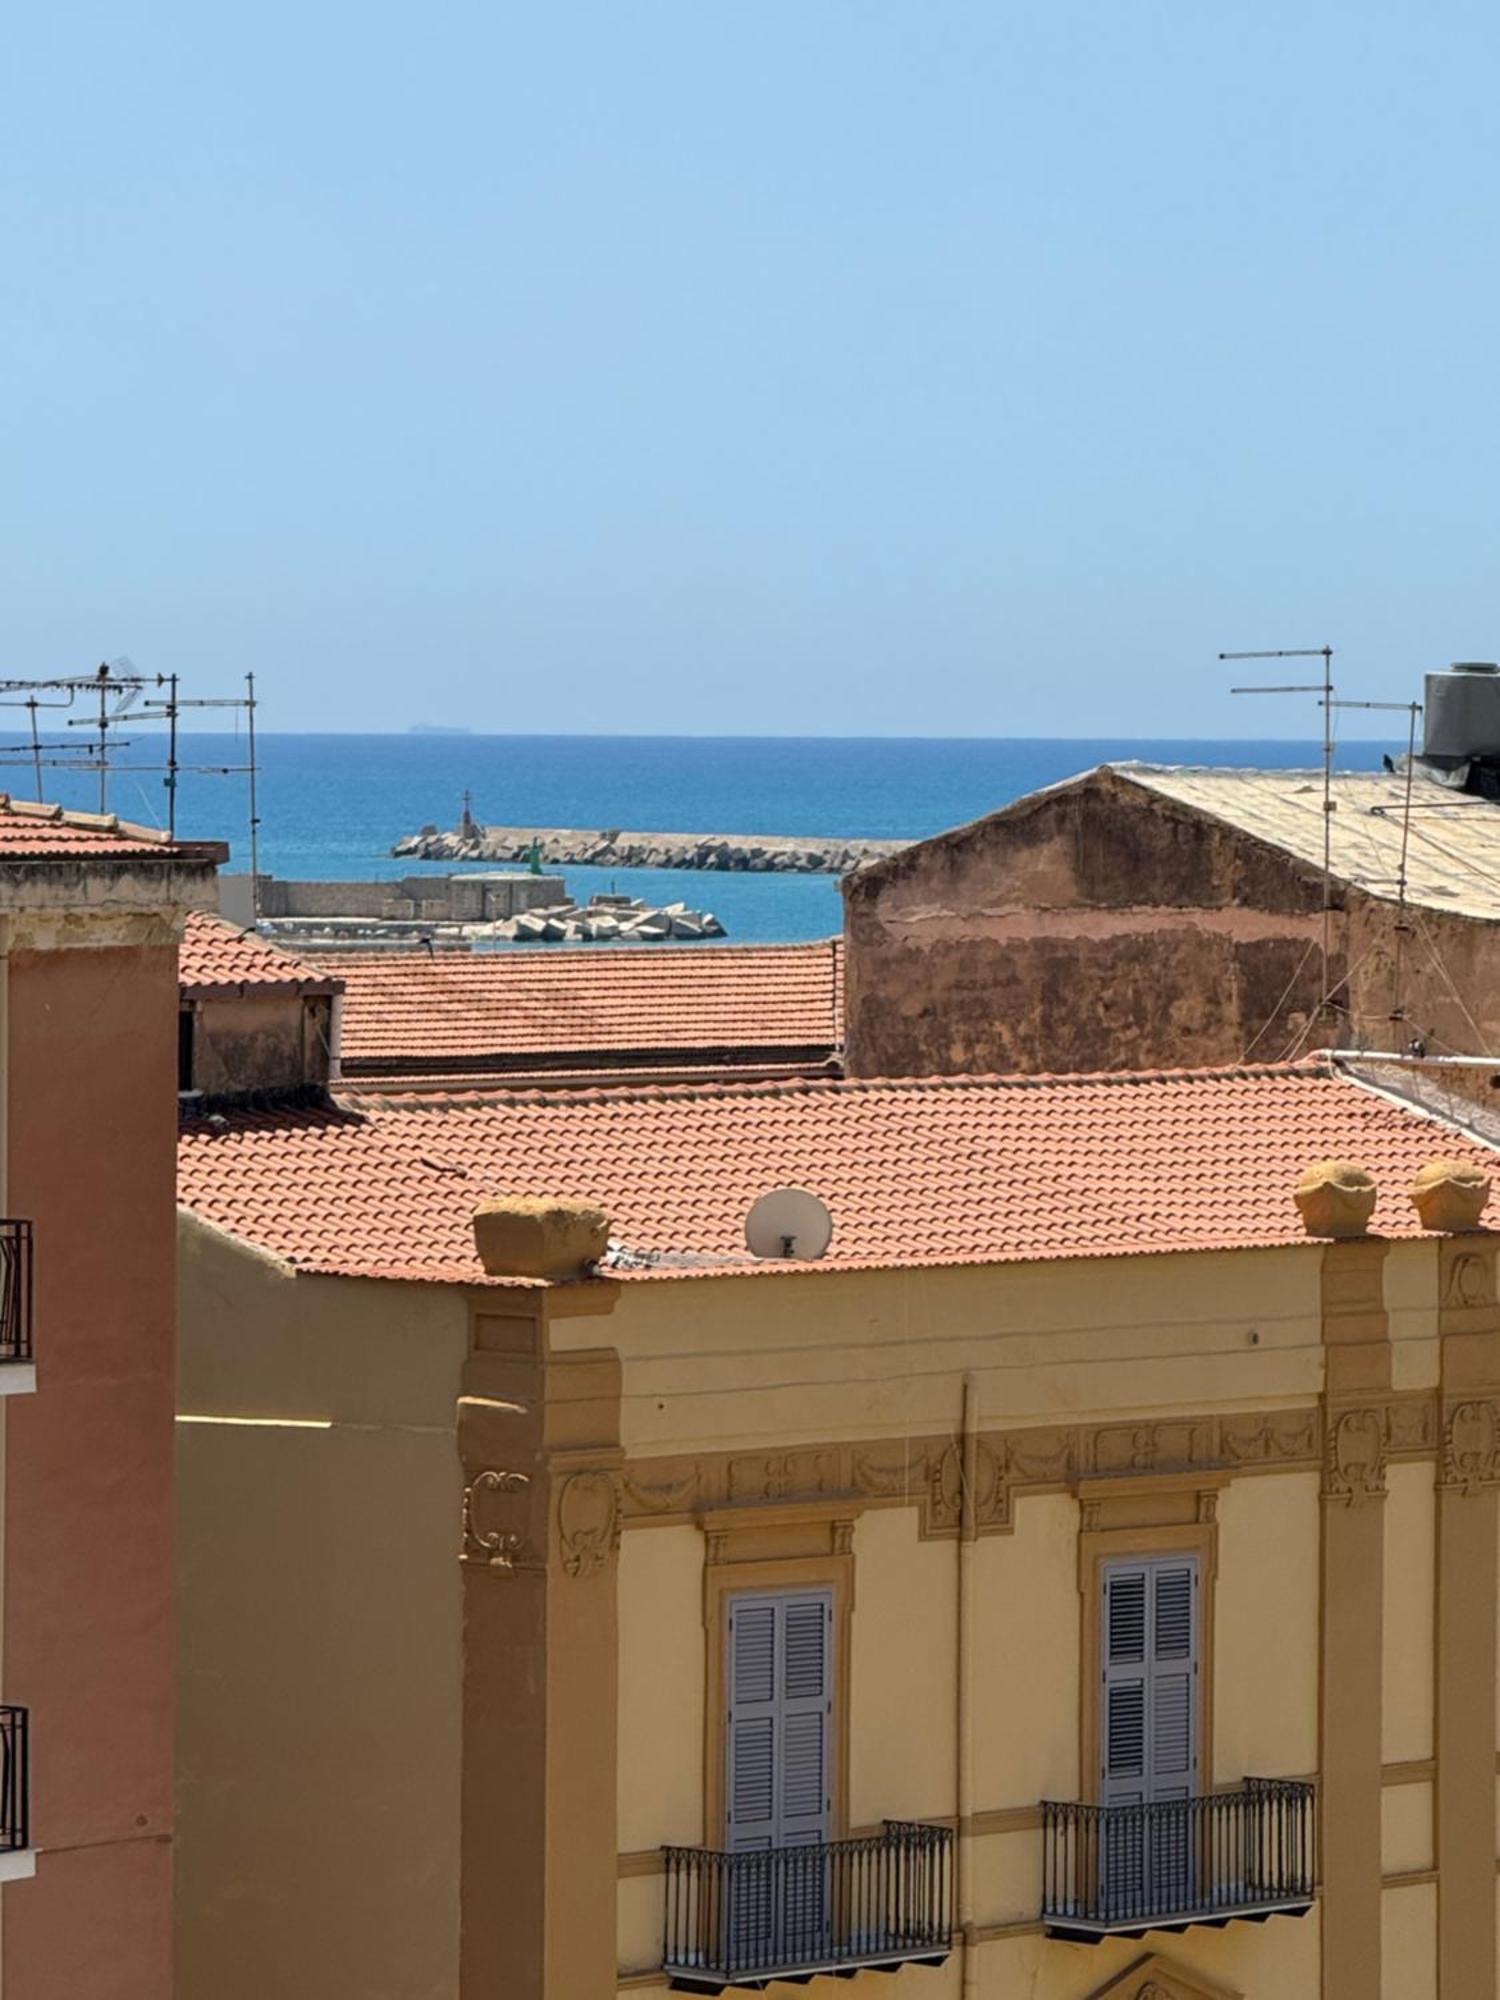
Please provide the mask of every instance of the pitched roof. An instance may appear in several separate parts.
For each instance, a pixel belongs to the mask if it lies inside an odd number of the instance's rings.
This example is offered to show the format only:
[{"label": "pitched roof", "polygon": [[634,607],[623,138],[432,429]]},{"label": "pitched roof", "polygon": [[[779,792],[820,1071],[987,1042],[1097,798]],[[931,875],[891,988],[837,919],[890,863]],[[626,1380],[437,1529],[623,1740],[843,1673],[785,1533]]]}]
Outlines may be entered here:
[{"label": "pitched roof", "polygon": [[841,943],[835,939],[792,946],[695,946],[645,945],[436,954],[406,950],[307,955],[310,963],[345,980],[340,1054],[345,1076],[487,1072],[510,1075],[584,1072],[671,1057],[674,1069],[712,1054],[729,1065],[754,1053],[821,1062],[842,1040]]},{"label": "pitched roof", "polygon": [[[1406,1193],[1419,1166],[1441,1153],[1495,1167],[1491,1150],[1313,1061],[1299,1064],[1081,1077],[777,1083],[442,1098],[371,1113],[246,1114],[184,1126],[180,1149],[180,1198],[201,1217],[308,1271],[388,1278],[486,1283],[472,1245],[471,1214],[479,1200],[511,1191],[589,1199],[608,1213],[614,1236],[635,1252],[702,1260],[620,1272],[625,1277],[969,1264],[1286,1245],[1305,1241],[1292,1193],[1302,1169],[1323,1156],[1350,1159],[1373,1172],[1381,1189],[1374,1227],[1393,1238],[1421,1235]],[[826,1201],[835,1220],[831,1251],[817,1266],[749,1261],[740,1231],[751,1203],[771,1187],[805,1186]]]},{"label": "pitched roof", "polygon": [[254,992],[329,994],[340,991],[340,982],[321,968],[306,965],[278,946],[209,912],[189,912],[179,953],[179,984],[184,994],[194,998],[229,997]]},{"label": "pitched roof", "polygon": [[[1338,773],[1332,784],[1331,857],[1336,877],[1373,895],[1395,899],[1406,837],[1406,899],[1421,905],[1490,920],[1500,919],[1500,803],[1448,788],[1421,772],[1414,777],[1408,829],[1406,778],[1392,773]],[[1121,763],[1104,767],[1161,796],[1196,809],[1263,840],[1320,871],[1323,864],[1323,772],[1242,770]]]},{"label": "pitched roof", "polygon": [[[990,828],[1022,820],[1054,798],[1107,778],[1136,786],[1218,820],[1283,851],[1312,872],[1323,867],[1323,772],[1160,765],[1123,761],[1098,767],[1034,791],[973,822],[944,831],[845,877],[846,896],[877,893],[884,882],[917,876],[933,852],[961,855]],[[1413,904],[1491,921],[1500,920],[1500,802],[1450,789],[1420,770],[1414,775],[1406,857],[1406,897]],[[1388,773],[1335,772],[1332,785],[1331,858],[1335,877],[1373,896],[1395,900],[1402,866],[1403,827],[1408,823],[1406,777]]]},{"label": "pitched roof", "polygon": [[76,859],[81,861],[126,859],[223,858],[226,851],[217,843],[174,841],[166,832],[123,822],[113,815],[66,811],[58,805],[20,801],[0,792],[0,864],[38,860]]}]

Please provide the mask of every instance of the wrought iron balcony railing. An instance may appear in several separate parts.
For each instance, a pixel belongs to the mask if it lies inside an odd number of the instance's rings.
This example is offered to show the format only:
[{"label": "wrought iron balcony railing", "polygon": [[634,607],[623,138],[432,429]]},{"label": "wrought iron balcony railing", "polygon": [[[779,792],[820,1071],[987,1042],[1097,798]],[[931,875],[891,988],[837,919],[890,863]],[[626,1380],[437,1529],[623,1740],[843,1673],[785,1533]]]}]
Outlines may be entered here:
[{"label": "wrought iron balcony railing", "polygon": [[0,1219],[0,1362],[29,1362],[33,1359],[32,1336],[32,1225],[28,1220]]},{"label": "wrought iron balcony railing", "polygon": [[29,1822],[29,1711],[23,1707],[0,1704],[0,1852],[23,1850],[30,1845]]},{"label": "wrought iron balcony railing", "polygon": [[1127,1805],[1044,1804],[1044,1924],[1051,1935],[1084,1939],[1284,1914],[1302,1914],[1315,1899],[1315,1791],[1311,1784],[1286,1780],[1246,1779],[1241,1790],[1201,1797]]},{"label": "wrought iron balcony railing", "polygon": [[713,1994],[735,1985],[759,1987],[771,1979],[918,1963],[940,1965],[950,1950],[953,1921],[953,1833],[949,1827],[886,1820],[882,1833],[840,1841],[735,1853],[666,1847],[666,1923],[664,1969],[676,1989]]}]

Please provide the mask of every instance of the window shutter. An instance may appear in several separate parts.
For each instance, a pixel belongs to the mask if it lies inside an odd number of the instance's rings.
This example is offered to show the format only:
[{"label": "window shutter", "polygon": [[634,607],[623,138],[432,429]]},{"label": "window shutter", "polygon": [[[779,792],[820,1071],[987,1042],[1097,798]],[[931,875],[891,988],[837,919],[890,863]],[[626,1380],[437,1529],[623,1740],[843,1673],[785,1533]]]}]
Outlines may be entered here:
[{"label": "window shutter", "polygon": [[1101,1799],[1106,1805],[1191,1797],[1197,1790],[1198,1564],[1193,1558],[1165,1558],[1136,1564],[1108,1564],[1104,1571],[1102,1671]]},{"label": "window shutter", "polygon": [[726,1845],[734,1851],[815,1843],[828,1839],[830,1820],[830,1762],[832,1683],[832,1595],[828,1592],[737,1597],[729,1601],[727,1643],[729,1709],[726,1748]]},{"label": "window shutter", "polygon": [[1152,1660],[1150,1797],[1157,1799],[1190,1798],[1196,1790],[1197,1566],[1192,1561],[1153,1565],[1152,1590],[1153,1656]]},{"label": "window shutter", "polygon": [[820,1595],[789,1599],[784,1607],[784,1663],[783,1784],[778,1845],[798,1845],[827,1839],[830,1801],[828,1797],[828,1744],[831,1698],[828,1675],[832,1600]]},{"label": "window shutter", "polygon": [[775,1843],[777,1728],[779,1706],[776,1670],[778,1607],[774,1599],[733,1600],[728,1616],[728,1680],[727,1801],[728,1845],[735,1850],[766,1848]]},{"label": "window shutter", "polygon": [[1103,1624],[1103,1711],[1101,1733],[1101,1802],[1107,1804],[1139,1803],[1146,1795],[1147,1745],[1148,1571],[1142,1566],[1106,1568],[1104,1579]]}]

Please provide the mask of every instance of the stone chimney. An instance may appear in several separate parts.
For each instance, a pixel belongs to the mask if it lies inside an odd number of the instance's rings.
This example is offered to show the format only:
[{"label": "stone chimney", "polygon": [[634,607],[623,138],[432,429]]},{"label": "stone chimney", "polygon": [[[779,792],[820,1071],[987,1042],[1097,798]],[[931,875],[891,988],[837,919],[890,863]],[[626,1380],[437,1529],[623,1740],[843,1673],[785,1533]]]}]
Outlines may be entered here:
[{"label": "stone chimney", "polygon": [[523,1277],[562,1280],[589,1276],[593,1265],[605,1254],[608,1240],[608,1219],[600,1209],[579,1200],[553,1197],[505,1196],[479,1203],[472,1216],[476,1249],[487,1274],[499,1277]]}]

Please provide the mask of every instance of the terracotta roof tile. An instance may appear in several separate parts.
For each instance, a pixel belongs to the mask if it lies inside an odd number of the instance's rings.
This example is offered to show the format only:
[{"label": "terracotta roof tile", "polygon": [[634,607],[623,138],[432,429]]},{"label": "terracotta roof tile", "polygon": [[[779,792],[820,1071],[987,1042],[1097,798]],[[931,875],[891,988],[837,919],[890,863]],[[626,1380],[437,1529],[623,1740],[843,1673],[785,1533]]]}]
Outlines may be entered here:
[{"label": "terracotta roof tile", "polygon": [[1285,1245],[1306,1241],[1291,1193],[1304,1166],[1321,1157],[1345,1157],[1370,1169],[1381,1187],[1374,1227],[1393,1238],[1421,1235],[1406,1192],[1419,1166],[1440,1153],[1496,1165],[1490,1150],[1317,1064],[1061,1078],[755,1084],[452,1098],[354,1113],[248,1114],[185,1127],[180,1148],[181,1198],[203,1218],[310,1272],[483,1283],[469,1224],[478,1200],[511,1191],[589,1198],[610,1214],[614,1235],[635,1251],[706,1259],[690,1271],[671,1264],[621,1276],[650,1278],[746,1268],[741,1226],[753,1199],[776,1185],[803,1185],[827,1202],[836,1224],[830,1254],[818,1265],[749,1264],[755,1272],[982,1263]]},{"label": "terracotta roof tile", "polygon": [[113,815],[66,812],[60,806],[16,800],[0,792],[0,862],[77,857],[81,859],[142,857],[163,858],[182,848],[183,843],[173,843],[164,832],[123,822]]},{"label": "terracotta roof tile", "polygon": [[346,1075],[493,1067],[568,1070],[567,1058],[624,1051],[797,1050],[823,1055],[842,1043],[842,950],[838,939],[793,946],[726,946],[627,945],[592,949],[540,947],[483,953],[380,952],[308,955],[309,962],[344,978],[341,1053]]},{"label": "terracotta roof tile", "polygon": [[197,998],[260,991],[331,993],[339,990],[339,981],[321,968],[304,964],[280,947],[211,913],[195,912],[188,915],[179,954],[179,983],[184,993]]}]

